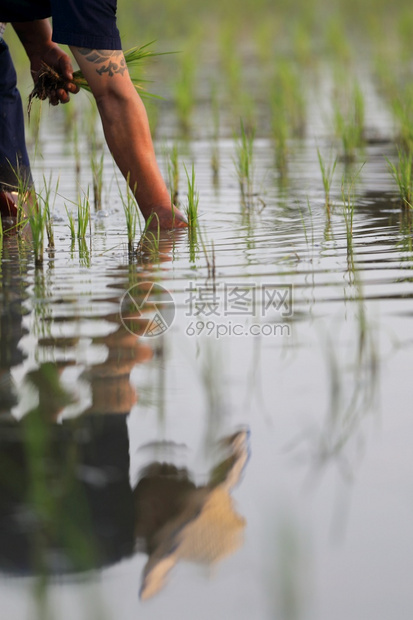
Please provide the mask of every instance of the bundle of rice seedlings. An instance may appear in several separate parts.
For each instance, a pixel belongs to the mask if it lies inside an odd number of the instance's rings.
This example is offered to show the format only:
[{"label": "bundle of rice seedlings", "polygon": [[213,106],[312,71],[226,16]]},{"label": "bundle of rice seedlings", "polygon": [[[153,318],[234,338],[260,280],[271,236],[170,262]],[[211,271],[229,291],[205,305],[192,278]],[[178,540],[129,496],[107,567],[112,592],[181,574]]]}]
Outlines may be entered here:
[{"label": "bundle of rice seedlings", "polygon": [[[124,52],[124,56],[132,82],[136,90],[143,96],[156,96],[145,91],[143,84],[147,81],[142,78],[142,65],[150,58],[161,55],[169,54],[171,52],[155,52],[148,49],[155,41],[143,45],[132,48]],[[37,80],[29,96],[28,103],[28,114],[30,115],[31,107],[34,99],[45,100],[50,98],[51,92],[65,87],[67,81],[51,67],[43,62],[42,69],[39,73]],[[73,81],[81,88],[89,92],[90,88],[81,70],[76,70],[73,75]]]}]

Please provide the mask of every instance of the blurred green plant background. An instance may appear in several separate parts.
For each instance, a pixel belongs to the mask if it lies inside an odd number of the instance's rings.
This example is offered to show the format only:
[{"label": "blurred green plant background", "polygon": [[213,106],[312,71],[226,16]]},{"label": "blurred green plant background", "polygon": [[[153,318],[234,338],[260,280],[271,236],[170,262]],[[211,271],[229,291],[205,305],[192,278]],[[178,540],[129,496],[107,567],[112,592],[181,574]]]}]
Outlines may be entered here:
[{"label": "blurred green plant background", "polygon": [[[355,126],[360,119],[350,119],[351,100],[359,87],[361,66],[375,78],[378,89],[393,110],[402,130],[407,125],[407,140],[410,141],[410,111],[413,107],[409,87],[412,71],[411,59],[413,52],[413,6],[406,0],[298,0],[293,3],[286,0],[212,0],[207,3],[194,0],[141,0],[137,2],[118,0],[118,22],[124,49],[154,41],[153,50],[159,52],[178,52],[149,62],[144,77],[152,82],[146,88],[173,104],[180,133],[188,135],[196,126],[192,118],[195,105],[201,102],[216,118],[216,108],[223,114],[220,125],[235,133],[241,117],[246,128],[253,127],[257,135],[272,135],[277,147],[277,159],[280,170],[285,164],[285,146],[289,138],[302,135],[305,129],[306,86],[310,83],[314,87],[319,77],[331,72],[335,86],[333,106],[336,112],[336,129],[341,135],[346,156],[352,157],[351,149],[359,146],[361,126]],[[30,92],[30,78],[28,64],[23,50],[9,25],[5,35],[17,67],[23,98]],[[149,113],[153,130],[157,128],[159,105]],[[265,105],[265,114],[258,108]]]}]

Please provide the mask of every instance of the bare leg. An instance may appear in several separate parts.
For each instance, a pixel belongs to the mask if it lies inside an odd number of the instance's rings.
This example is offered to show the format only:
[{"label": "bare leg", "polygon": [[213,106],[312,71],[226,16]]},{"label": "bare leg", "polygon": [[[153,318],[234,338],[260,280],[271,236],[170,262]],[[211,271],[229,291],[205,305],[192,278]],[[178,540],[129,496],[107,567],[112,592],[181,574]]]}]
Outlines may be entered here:
[{"label": "bare leg", "polygon": [[186,226],[185,218],[176,208],[172,206],[169,193],[157,163],[145,108],[131,81],[127,71],[122,51],[118,50],[92,50],[73,47],[72,51],[90,86],[97,103],[107,143],[120,170],[125,178],[129,178],[129,184],[134,193],[140,209],[146,221],[153,215],[152,227],[158,227],[158,221],[161,228],[177,228]]}]

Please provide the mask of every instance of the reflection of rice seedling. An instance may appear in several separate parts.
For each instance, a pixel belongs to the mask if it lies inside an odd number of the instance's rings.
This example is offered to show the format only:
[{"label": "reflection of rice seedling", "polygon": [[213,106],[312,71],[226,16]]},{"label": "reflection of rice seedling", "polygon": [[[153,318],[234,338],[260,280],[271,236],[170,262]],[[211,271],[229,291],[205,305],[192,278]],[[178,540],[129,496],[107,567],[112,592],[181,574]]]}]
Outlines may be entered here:
[{"label": "reflection of rice seedling", "polygon": [[185,171],[187,178],[187,199],[188,203],[185,210],[188,222],[188,227],[190,231],[196,228],[198,217],[199,193],[196,189],[195,184],[195,173],[194,164],[192,164],[192,171],[190,176],[185,165],[184,164]]},{"label": "reflection of rice seedling", "polygon": [[138,210],[135,198],[133,193],[129,186],[129,174],[128,176],[126,188],[126,198],[118,185],[118,187],[124,211],[126,222],[128,241],[128,247],[129,253],[133,253],[133,244],[136,234],[136,229],[138,217]]},{"label": "reflection of rice seedling", "polygon": [[311,232],[311,247],[310,244],[307,229],[306,223],[302,209],[300,207],[300,217],[302,222],[305,240],[306,241],[307,249],[312,248],[310,249],[314,249],[314,230],[313,215],[309,199],[307,196],[307,201],[308,211],[310,216]]},{"label": "reflection of rice seedling", "polygon": [[240,128],[240,136],[236,145],[236,156],[235,165],[238,178],[242,202],[243,206],[251,206],[251,201],[253,190],[253,158],[254,132],[249,132],[245,131],[243,122],[241,119]]},{"label": "reflection of rice seedling", "polygon": [[330,206],[331,208],[330,194],[331,186],[333,177],[337,162],[337,158],[336,157],[332,165],[331,162],[327,167],[324,161],[318,148],[317,150],[318,158],[321,172],[322,176],[325,198],[325,205],[328,218],[330,218]]},{"label": "reflection of rice seedling", "polygon": [[198,241],[198,234],[197,236],[198,231],[197,227],[193,227],[188,229],[189,256],[190,263],[195,263],[198,253],[199,248]]},{"label": "reflection of rice seedling", "polygon": [[[410,269],[413,262],[413,240],[412,217],[412,210],[403,209],[400,219],[400,232],[401,236],[400,241],[397,245],[400,250],[400,260],[405,261]],[[413,277],[406,278],[406,281],[413,282]]]},{"label": "reflection of rice seedling", "polygon": [[85,239],[83,238],[78,238],[78,245],[79,261],[82,266],[86,267],[90,267],[91,265],[90,256],[90,252]]},{"label": "reflection of rice seedling", "polygon": [[412,175],[413,153],[410,149],[407,153],[401,149],[398,149],[398,162],[397,166],[387,159],[389,169],[398,187],[402,205],[406,207],[412,207],[411,201],[412,199],[412,188],[413,180]]},{"label": "reflection of rice seedling", "polygon": [[207,266],[207,279],[212,279],[213,283],[213,289],[215,290],[216,267],[215,252],[214,243],[212,240],[210,245],[211,247],[211,253],[208,252],[202,233],[199,227],[198,230],[200,236],[201,244]]},{"label": "reflection of rice seedling", "polygon": [[355,185],[364,165],[363,164],[355,175],[346,182],[343,178],[341,190],[343,203],[343,212],[346,229],[347,247],[348,256],[352,255],[353,249],[353,227],[355,207],[354,192],[355,194]]},{"label": "reflection of rice seedling", "polygon": [[342,188],[343,212],[346,229],[347,245],[348,252],[352,248],[353,234],[353,225],[355,204],[354,199],[353,187],[352,185],[345,187],[343,181]]},{"label": "reflection of rice seedling", "polygon": [[178,201],[179,179],[178,147],[175,143],[170,152],[170,156],[168,162],[168,179],[172,204],[176,205]]}]

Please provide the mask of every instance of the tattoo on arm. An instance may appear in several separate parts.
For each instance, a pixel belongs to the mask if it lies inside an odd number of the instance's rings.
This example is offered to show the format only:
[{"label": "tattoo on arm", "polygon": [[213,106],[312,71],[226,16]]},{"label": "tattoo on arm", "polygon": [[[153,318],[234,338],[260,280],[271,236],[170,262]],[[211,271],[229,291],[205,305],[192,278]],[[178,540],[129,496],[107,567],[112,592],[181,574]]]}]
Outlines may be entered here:
[{"label": "tattoo on arm", "polygon": [[85,58],[89,62],[97,65],[96,71],[99,75],[108,74],[109,77],[119,74],[123,75],[127,68],[124,56],[122,50],[102,50],[83,48],[78,48],[79,51]]}]

